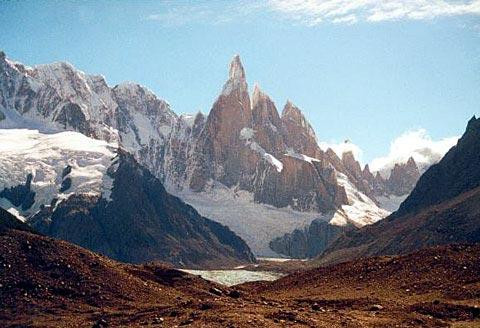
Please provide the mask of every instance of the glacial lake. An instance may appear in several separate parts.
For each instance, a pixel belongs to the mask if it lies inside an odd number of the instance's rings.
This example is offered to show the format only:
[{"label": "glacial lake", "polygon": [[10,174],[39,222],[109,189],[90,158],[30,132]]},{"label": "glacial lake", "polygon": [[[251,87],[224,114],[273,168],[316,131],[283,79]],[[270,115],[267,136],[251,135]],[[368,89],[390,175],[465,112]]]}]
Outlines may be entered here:
[{"label": "glacial lake", "polygon": [[258,281],[274,281],[286,275],[284,274],[275,272],[261,271],[252,271],[239,269],[231,270],[199,270],[179,269],[182,271],[192,274],[200,276],[204,279],[218,283],[227,286],[231,286],[247,282]]}]

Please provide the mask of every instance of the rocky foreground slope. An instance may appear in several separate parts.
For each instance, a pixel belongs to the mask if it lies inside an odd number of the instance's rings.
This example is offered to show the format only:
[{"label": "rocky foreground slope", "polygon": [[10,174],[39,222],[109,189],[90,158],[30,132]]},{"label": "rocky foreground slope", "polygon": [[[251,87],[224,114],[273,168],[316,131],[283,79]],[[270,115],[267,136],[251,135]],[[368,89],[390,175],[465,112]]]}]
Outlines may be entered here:
[{"label": "rocky foreground slope", "polygon": [[8,223],[16,219],[6,212],[0,210],[0,265],[3,269],[0,278],[0,323],[2,327],[34,326],[63,327],[96,327],[141,326],[164,327],[184,326],[195,327],[394,327],[447,327],[454,324],[469,328],[478,325],[480,317],[480,264],[478,255],[479,246],[457,245],[431,249],[400,257],[371,258],[294,274],[272,283],[264,282],[251,283],[230,288],[212,283],[195,276],[172,269],[162,263],[137,265],[122,264],[68,243],[22,230],[29,230],[25,225],[11,227]]}]

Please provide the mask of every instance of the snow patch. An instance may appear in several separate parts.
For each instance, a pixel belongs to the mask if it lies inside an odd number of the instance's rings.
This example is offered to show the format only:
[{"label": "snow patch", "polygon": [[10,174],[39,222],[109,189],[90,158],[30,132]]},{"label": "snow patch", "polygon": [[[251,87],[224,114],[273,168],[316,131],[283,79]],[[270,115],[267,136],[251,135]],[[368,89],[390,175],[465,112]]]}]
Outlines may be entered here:
[{"label": "snow patch", "polygon": [[350,223],[358,227],[361,227],[370,224],[372,224],[384,218],[390,214],[390,212],[378,207],[371,199],[357,189],[355,187],[343,173],[336,171],[337,180],[340,186],[343,186],[346,192],[349,203],[349,205],[342,205],[341,210],[336,212],[330,222],[330,224],[341,226],[344,226]]},{"label": "snow patch", "polygon": [[254,130],[250,128],[244,127],[240,132],[240,139],[243,140],[247,140],[247,141],[251,140],[254,136],[255,132]]},{"label": "snow patch", "polygon": [[245,145],[250,147],[254,151],[258,153],[269,163],[276,168],[279,173],[283,170],[283,163],[272,155],[266,152],[257,142],[253,141],[253,139],[255,132],[253,129],[244,127],[240,132],[240,140],[246,140]]},{"label": "snow patch", "polygon": [[302,160],[310,163],[313,164],[313,162],[321,162],[318,159],[310,157],[306,155],[294,152],[292,149],[288,149],[286,154],[284,155],[288,156]]},{"label": "snow patch", "polygon": [[283,169],[283,165],[281,161],[280,161],[272,155],[268,153],[265,153],[264,156],[266,160],[276,168],[277,172],[281,173]]},{"label": "snow patch", "polygon": [[181,116],[180,114],[180,119],[183,120],[188,127],[192,128],[194,124],[196,116],[195,115],[187,114],[182,114]]}]

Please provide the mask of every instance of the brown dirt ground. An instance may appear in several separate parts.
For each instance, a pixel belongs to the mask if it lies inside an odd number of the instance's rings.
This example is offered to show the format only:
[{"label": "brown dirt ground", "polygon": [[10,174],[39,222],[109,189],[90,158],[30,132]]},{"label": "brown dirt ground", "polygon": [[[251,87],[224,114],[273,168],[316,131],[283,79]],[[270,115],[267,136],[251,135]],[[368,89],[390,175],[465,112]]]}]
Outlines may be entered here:
[{"label": "brown dirt ground", "polygon": [[[0,327],[285,327],[480,327],[480,246],[456,245],[427,249],[407,256],[370,258],[317,269],[297,272],[293,262],[282,269],[282,265],[269,264],[278,271],[295,272],[275,282],[248,283],[228,288],[176,270],[164,264],[129,265],[116,262],[65,242],[20,231],[11,230],[0,234]],[[307,264],[298,264],[302,270]]]}]

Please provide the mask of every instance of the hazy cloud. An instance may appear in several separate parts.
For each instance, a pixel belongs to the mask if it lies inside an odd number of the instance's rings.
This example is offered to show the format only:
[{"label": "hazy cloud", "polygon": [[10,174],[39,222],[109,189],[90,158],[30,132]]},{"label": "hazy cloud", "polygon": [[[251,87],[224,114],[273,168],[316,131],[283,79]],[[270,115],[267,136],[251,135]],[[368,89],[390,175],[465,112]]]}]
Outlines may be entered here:
[{"label": "hazy cloud", "polygon": [[344,23],[352,24],[358,21],[376,22],[381,21],[387,21],[407,19],[408,20],[417,20],[432,19],[438,17],[466,15],[480,15],[480,0],[463,1],[429,0],[269,0],[269,8],[287,18],[302,24],[313,26],[323,22]]},{"label": "hazy cloud", "polygon": [[387,175],[396,163],[405,163],[409,157],[413,157],[422,170],[423,169],[439,161],[451,147],[455,145],[459,137],[449,137],[438,140],[434,140],[430,137],[425,129],[419,129],[406,132],[394,140],[391,144],[389,152],[386,156],[374,159],[370,164],[370,169],[373,171],[380,171],[382,174]]},{"label": "hazy cloud", "polygon": [[148,20],[160,22],[163,26],[179,26],[189,24],[208,24],[215,25],[238,21],[244,22],[255,19],[271,19],[271,13],[275,14],[277,18],[284,19],[299,24],[314,26],[324,23],[343,24],[354,24],[360,21],[367,22],[402,20],[425,20],[439,17],[469,15],[480,15],[480,0],[263,0],[257,1],[240,0],[227,2],[217,1],[209,1],[189,3],[171,1],[165,2],[162,9],[145,17]]},{"label": "hazy cloud", "polygon": [[216,25],[228,23],[237,20],[245,21],[253,17],[254,14],[261,13],[267,6],[265,1],[257,2],[248,1],[216,2],[208,2],[192,4],[181,4],[176,5],[174,1],[168,6],[156,13],[153,13],[146,17],[146,20],[156,21],[165,26],[179,26],[189,24],[205,24]]}]

